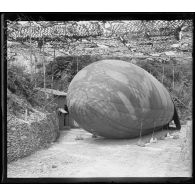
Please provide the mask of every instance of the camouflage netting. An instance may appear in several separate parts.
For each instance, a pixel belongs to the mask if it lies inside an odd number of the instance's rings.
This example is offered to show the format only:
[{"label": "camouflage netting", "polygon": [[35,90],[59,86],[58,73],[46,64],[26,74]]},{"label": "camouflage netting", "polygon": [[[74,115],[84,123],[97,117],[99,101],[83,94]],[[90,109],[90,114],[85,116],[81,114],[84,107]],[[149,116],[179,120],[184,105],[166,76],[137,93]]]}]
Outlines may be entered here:
[{"label": "camouflage netting", "polygon": [[21,119],[17,118],[13,116],[7,125],[7,161],[8,163],[19,158],[21,158],[29,155],[41,148],[47,147],[50,143],[56,140],[59,135],[58,121],[57,117],[55,113],[51,114],[49,114],[42,116],[39,120],[25,121]]},{"label": "camouflage netting", "polygon": [[192,133],[192,125],[191,121],[187,121],[185,128],[185,132],[183,129],[183,133],[182,138],[184,140],[181,145],[182,156],[181,157],[185,160],[189,160],[187,161],[192,162],[192,136],[193,138]]},{"label": "camouflage netting", "polygon": [[148,54],[158,52],[162,52],[171,50],[183,52],[192,51],[192,33],[193,27],[192,20],[169,20],[171,21],[163,20],[123,20],[121,21],[87,21],[75,22],[77,21],[61,22],[58,21],[54,22],[48,21],[30,22],[25,25],[21,25],[9,23],[8,28],[8,41],[14,41],[26,43],[32,42],[31,43],[32,50],[36,50],[37,45],[40,49],[43,45],[48,48],[64,49],[64,54],[77,55],[85,55],[112,54],[116,55],[117,49],[121,51],[120,47],[124,47],[122,53],[126,54],[132,53],[130,54],[139,53]]},{"label": "camouflage netting", "polygon": [[[124,42],[129,42],[128,46],[129,46],[136,49],[136,51],[151,53],[152,52],[156,52],[168,50],[173,48],[172,44],[177,43],[177,42],[183,40],[184,42],[184,36],[185,38],[186,36],[191,47],[192,45],[192,39],[191,41],[192,35],[190,38],[190,33],[192,33],[192,25],[191,21],[185,21],[179,20],[169,21],[158,20],[154,21],[131,21],[126,27],[126,33],[122,34],[122,38]],[[121,26],[120,31],[122,30],[122,24]]]}]

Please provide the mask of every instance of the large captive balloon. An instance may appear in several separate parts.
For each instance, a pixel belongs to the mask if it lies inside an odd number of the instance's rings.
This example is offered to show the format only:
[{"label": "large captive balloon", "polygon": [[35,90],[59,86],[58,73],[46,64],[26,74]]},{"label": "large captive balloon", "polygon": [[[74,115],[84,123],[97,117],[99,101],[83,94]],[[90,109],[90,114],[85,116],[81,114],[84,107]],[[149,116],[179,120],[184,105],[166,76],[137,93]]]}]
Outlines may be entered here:
[{"label": "large captive balloon", "polygon": [[92,133],[108,138],[131,138],[139,136],[141,131],[142,136],[144,134],[150,133],[161,128],[169,123],[173,119],[174,111],[174,105],[169,93],[163,85],[149,73],[140,67],[128,62],[117,60],[102,60],[91,64],[79,71],[72,81],[69,86],[67,97],[67,102],[70,114],[79,125],[84,129]]}]

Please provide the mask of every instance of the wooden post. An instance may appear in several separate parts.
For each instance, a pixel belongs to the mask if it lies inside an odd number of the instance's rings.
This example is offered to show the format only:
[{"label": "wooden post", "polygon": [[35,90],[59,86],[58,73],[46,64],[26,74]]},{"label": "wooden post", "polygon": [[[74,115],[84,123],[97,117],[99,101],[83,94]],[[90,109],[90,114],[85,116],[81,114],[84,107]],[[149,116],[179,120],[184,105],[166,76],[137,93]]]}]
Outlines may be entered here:
[{"label": "wooden post", "polygon": [[164,77],[164,66],[163,64],[163,70],[162,79],[162,83],[163,85]]},{"label": "wooden post", "polygon": [[[53,70],[53,63],[52,66],[52,90],[54,86],[53,83],[54,79]],[[54,66],[55,64],[55,45],[54,48],[54,61],[53,59],[54,62]]]},{"label": "wooden post", "polygon": [[67,122],[67,126],[70,126],[69,118],[69,114],[67,114],[67,118],[68,118]]},{"label": "wooden post", "polygon": [[174,65],[173,67],[173,90],[174,88]]},{"label": "wooden post", "polygon": [[44,34],[43,37],[43,47],[42,45],[43,49],[42,52],[43,50],[43,55],[42,59],[43,63],[43,67],[44,81],[44,90],[46,88],[46,84],[45,75],[45,68],[44,55]]},{"label": "wooden post", "polygon": [[36,63],[35,66],[35,89],[37,86],[36,79],[37,81],[36,74]]},{"label": "wooden post", "polygon": [[30,60],[31,74],[31,83],[33,81],[33,77],[32,64],[32,34],[31,36],[32,31],[31,26],[31,21],[30,23]]},{"label": "wooden post", "polygon": [[78,72],[78,55],[77,57],[77,74]]},{"label": "wooden post", "polygon": [[[35,75],[34,73],[35,77],[35,89],[37,86],[37,77],[36,72],[37,74],[37,68],[36,70],[37,63],[34,64],[35,70],[34,68],[35,72]],[[33,54],[36,55],[36,54],[37,53]],[[36,56],[35,57],[36,59]]]}]

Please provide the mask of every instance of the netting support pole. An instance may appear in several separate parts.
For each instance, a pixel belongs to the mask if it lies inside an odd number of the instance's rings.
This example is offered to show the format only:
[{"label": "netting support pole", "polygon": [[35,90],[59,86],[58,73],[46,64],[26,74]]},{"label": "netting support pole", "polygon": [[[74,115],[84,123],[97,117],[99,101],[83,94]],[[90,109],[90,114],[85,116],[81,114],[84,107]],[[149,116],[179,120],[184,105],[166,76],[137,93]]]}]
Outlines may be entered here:
[{"label": "netting support pole", "polygon": [[164,66],[163,64],[163,68],[162,79],[162,83],[163,85],[164,77]]},{"label": "netting support pole", "polygon": [[42,57],[43,61],[43,67],[44,81],[44,90],[46,87],[46,83],[45,74],[45,70],[46,72],[45,68],[44,55],[44,35],[42,39],[43,39],[43,50],[42,51],[43,55],[43,59]]},{"label": "netting support pole", "polygon": [[[54,80],[53,69],[53,63],[51,69],[52,67],[52,80],[51,87],[53,90],[54,84],[53,85]],[[53,59],[54,62],[54,66],[55,64],[55,45],[54,48],[54,61]]]},{"label": "netting support pole", "polygon": [[174,90],[174,65],[173,67],[173,83],[172,84]]},{"label": "netting support pole", "polygon": [[33,81],[33,77],[32,64],[32,39],[31,32],[32,34],[31,21],[30,24],[30,60],[31,74],[31,83]]},{"label": "netting support pole", "polygon": [[77,57],[77,74],[78,72],[78,55]]}]

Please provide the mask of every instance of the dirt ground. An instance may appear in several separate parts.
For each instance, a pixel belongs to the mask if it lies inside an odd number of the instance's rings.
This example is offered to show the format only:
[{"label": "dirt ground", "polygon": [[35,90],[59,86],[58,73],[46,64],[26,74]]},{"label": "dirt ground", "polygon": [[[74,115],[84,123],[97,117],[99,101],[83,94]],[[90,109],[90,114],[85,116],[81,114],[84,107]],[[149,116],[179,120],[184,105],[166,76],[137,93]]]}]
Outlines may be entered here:
[{"label": "dirt ground", "polygon": [[169,136],[162,140],[160,137],[167,135],[168,130],[157,132],[153,136],[157,138],[157,143],[150,143],[149,141],[152,135],[149,135],[142,137],[142,141],[146,143],[145,147],[137,146],[138,139],[124,140],[110,140],[98,137],[99,138],[92,138],[91,134],[81,129],[73,129],[66,131],[62,131],[59,140],[46,149],[38,151],[27,157],[8,164],[8,170],[7,174],[8,178],[26,178],[49,177],[191,177],[191,160],[184,158],[185,154],[184,145],[188,131],[192,131],[188,124],[183,126],[180,131],[170,131]]}]

